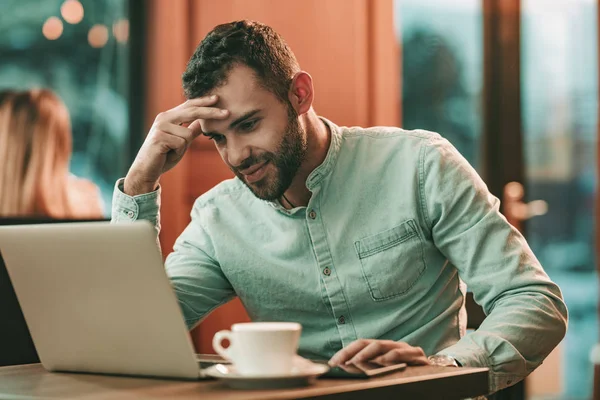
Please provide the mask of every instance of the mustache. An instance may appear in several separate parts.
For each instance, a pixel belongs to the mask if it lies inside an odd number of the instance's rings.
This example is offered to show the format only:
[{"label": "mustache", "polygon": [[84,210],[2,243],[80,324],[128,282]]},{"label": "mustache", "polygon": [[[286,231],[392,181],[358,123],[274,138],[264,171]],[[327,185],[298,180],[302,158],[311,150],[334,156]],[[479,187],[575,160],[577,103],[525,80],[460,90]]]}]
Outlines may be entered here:
[{"label": "mustache", "polygon": [[240,173],[240,170],[245,170],[255,165],[265,163],[265,162],[274,160],[274,155],[267,153],[257,156],[252,156],[246,159],[240,164],[231,168],[236,172]]}]

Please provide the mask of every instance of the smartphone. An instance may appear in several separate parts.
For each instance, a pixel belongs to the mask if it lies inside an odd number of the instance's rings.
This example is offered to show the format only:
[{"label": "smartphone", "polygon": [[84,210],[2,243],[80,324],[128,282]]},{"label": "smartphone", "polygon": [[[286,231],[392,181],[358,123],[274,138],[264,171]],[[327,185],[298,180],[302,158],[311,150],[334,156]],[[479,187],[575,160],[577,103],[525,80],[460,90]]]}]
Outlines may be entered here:
[{"label": "smartphone", "polygon": [[218,364],[230,364],[231,362],[225,359],[218,355],[208,354],[196,354],[196,359],[200,368],[205,369]]},{"label": "smartphone", "polygon": [[361,363],[342,365],[330,368],[328,372],[321,377],[324,378],[337,378],[364,379],[381,375],[392,372],[395,372],[406,368],[408,364],[404,363],[395,364],[390,366],[382,366],[374,363],[366,362],[361,362]]},{"label": "smartphone", "polygon": [[197,353],[196,356],[197,361],[200,362],[211,363],[216,364],[220,363],[223,364],[228,363],[230,362],[219,355],[213,354],[205,354]]}]

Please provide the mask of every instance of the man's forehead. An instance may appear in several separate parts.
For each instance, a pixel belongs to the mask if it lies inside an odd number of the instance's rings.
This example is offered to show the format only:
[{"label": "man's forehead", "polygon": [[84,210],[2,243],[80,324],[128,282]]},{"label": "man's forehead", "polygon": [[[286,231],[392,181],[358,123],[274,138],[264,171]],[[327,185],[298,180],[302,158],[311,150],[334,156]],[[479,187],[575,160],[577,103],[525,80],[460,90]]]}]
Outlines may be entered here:
[{"label": "man's forehead", "polygon": [[220,108],[230,109],[230,107],[235,107],[241,104],[247,104],[260,99],[262,92],[266,90],[259,85],[257,76],[253,70],[245,66],[234,66],[228,74],[225,82],[221,85],[213,90],[210,94],[215,94],[219,96],[219,100],[216,105]]},{"label": "man's forehead", "polygon": [[245,66],[235,66],[228,75],[225,83],[209,93],[219,95],[219,100],[214,107],[225,109],[230,112],[229,118],[222,120],[206,120],[201,124],[204,131],[221,131],[233,121],[248,112],[253,110],[269,108],[272,102],[277,102],[276,97],[258,83],[256,75],[253,70]]}]

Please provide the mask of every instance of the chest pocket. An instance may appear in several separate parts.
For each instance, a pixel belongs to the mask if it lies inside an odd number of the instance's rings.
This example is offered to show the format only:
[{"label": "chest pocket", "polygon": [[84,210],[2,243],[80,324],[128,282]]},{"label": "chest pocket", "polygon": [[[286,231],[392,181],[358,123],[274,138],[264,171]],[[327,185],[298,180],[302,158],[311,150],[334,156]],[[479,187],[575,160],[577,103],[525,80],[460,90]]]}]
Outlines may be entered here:
[{"label": "chest pocket", "polygon": [[361,268],[372,298],[377,301],[384,300],[407,293],[414,285],[425,270],[422,244],[414,220],[409,220],[393,228],[359,240],[354,243],[356,251],[361,263]]}]

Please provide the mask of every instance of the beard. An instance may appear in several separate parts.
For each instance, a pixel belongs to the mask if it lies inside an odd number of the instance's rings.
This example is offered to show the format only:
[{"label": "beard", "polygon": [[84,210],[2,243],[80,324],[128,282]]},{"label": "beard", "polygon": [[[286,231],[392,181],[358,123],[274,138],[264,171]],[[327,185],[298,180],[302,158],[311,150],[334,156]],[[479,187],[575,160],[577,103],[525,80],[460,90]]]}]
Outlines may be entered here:
[{"label": "beard", "polygon": [[[290,186],[295,176],[306,157],[307,149],[307,145],[306,138],[295,111],[292,109],[288,111],[288,123],[281,141],[277,148],[277,152],[265,152],[257,156],[251,156],[236,168],[231,168],[234,173],[252,192],[257,197],[263,200],[272,201],[279,199]],[[268,170],[263,179],[256,182],[248,183],[243,175],[238,171],[246,169],[252,166],[262,164],[267,162],[275,168],[275,174]],[[269,168],[268,164],[265,168]]]}]

